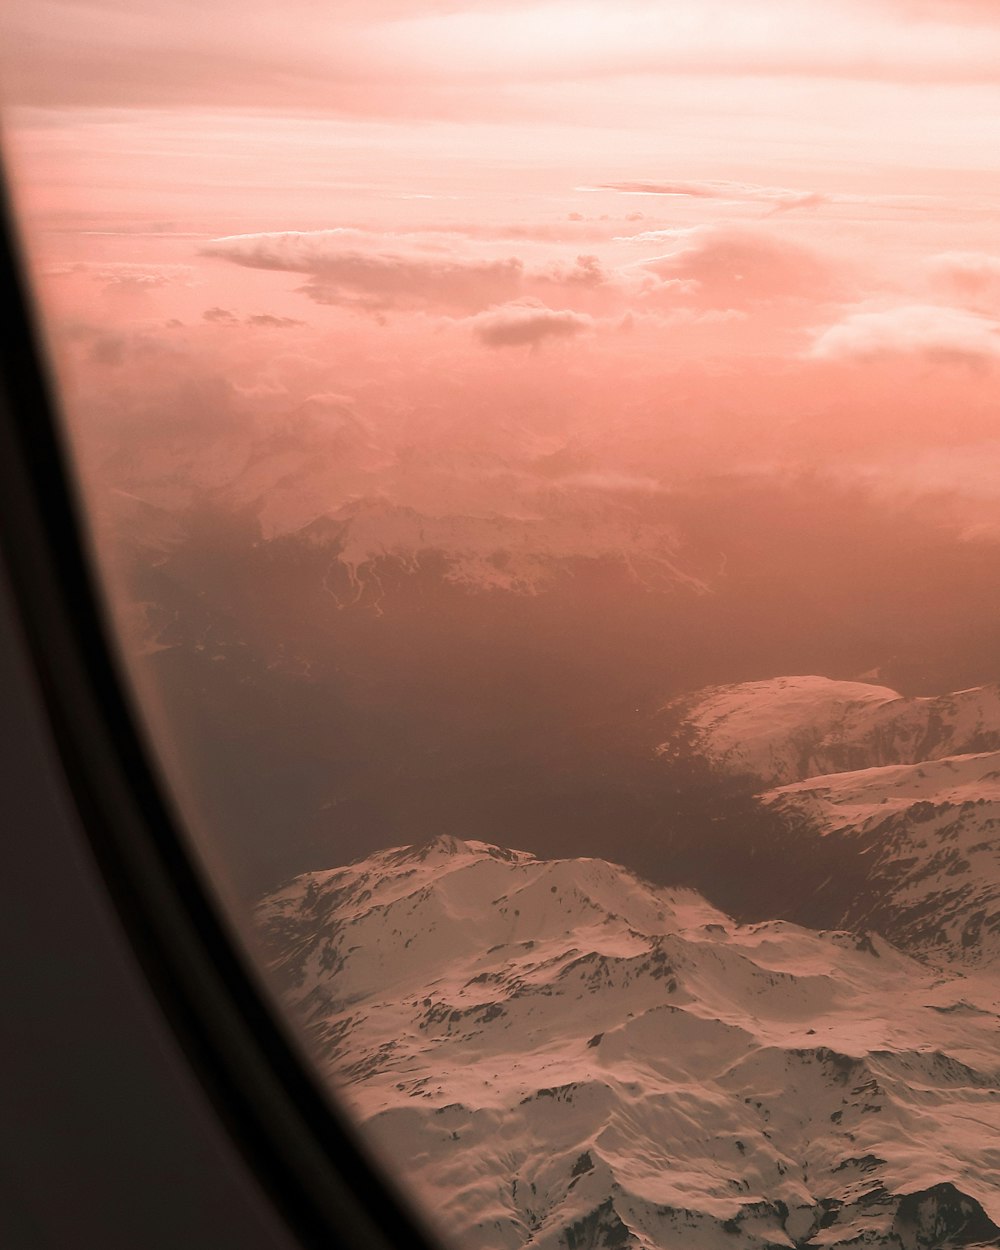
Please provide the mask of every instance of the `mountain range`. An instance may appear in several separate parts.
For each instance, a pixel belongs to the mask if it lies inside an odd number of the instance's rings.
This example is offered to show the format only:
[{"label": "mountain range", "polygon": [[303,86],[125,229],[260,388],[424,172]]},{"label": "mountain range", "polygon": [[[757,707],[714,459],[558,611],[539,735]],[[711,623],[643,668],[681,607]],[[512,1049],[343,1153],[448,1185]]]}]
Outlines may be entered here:
[{"label": "mountain range", "polygon": [[[672,776],[686,768],[717,806],[685,839],[664,839],[662,869],[743,890],[743,911],[758,917],[772,902],[779,917],[737,921],[695,889],[653,885],[622,866],[595,857],[550,858],[450,836],[378,852],[347,867],[303,874],[262,901],[257,914],[272,972],[332,1087],[362,1124],[366,1139],[411,1192],[447,1242],[465,1250],[596,1250],[601,1246],[649,1250],[840,1250],[863,1245],[915,1250],[1000,1246],[1000,976],[1000,839],[1000,690],[992,685],[932,698],[907,698],[884,686],[803,676],[713,687],[670,701],[657,723],[668,731],[651,754]],[[742,861],[729,850],[742,835]]]},{"label": "mountain range", "polygon": [[363,1126],[365,1139],[409,1191],[447,1244],[470,1250],[594,1250],[598,1247],[711,1250],[884,1246],[899,1250],[1000,1245],[1000,1066],[996,1057],[1000,1003],[996,979],[971,969],[941,972],[870,932],[813,931],[781,921],[739,926],[694,891],[653,887],[619,866],[597,859],[541,860],[530,854],[446,836],[423,845],[382,851],[346,868],[305,874],[263,901],[257,915],[274,970],[331,1086]]}]

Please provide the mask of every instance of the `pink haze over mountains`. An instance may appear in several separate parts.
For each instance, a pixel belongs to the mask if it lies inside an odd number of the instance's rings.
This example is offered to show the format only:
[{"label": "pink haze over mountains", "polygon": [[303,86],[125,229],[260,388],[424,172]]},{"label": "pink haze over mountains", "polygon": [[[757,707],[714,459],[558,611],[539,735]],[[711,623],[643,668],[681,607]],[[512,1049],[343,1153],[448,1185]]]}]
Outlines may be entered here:
[{"label": "pink haze over mountains", "polygon": [[269,955],[329,1077],[391,1162],[472,1250],[606,1246],[929,1246],[998,1245],[995,950],[998,938],[1000,406],[1000,7],[992,0],[348,0],[338,3],[11,0],[0,41],[6,161],[81,480],[129,658],[198,846],[246,935],[253,894]]}]

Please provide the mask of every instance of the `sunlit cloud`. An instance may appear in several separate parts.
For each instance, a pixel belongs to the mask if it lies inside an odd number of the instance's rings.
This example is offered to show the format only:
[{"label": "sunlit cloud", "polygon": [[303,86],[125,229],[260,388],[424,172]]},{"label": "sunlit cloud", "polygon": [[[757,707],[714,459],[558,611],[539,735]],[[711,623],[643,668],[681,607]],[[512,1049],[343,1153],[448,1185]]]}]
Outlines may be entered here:
[{"label": "sunlit cloud", "polygon": [[700,228],[675,235],[676,249],[636,261],[610,263],[592,252],[569,257],[560,254],[504,255],[502,242],[482,240],[474,244],[451,235],[367,233],[351,229],[245,235],[216,239],[201,248],[204,255],[250,269],[305,275],[309,280],[296,290],[315,302],[371,313],[418,311],[473,314],[521,300],[549,303],[555,291],[562,302],[581,314],[608,315],[642,310],[652,303],[676,308],[695,297],[698,307],[732,308],[748,301],[770,301],[791,296],[820,297],[829,281],[824,264],[807,250],[772,236],[747,231]]},{"label": "sunlit cloud", "polygon": [[955,251],[932,256],[926,264],[933,283],[954,297],[977,308],[1000,312],[1000,256],[982,253]]},{"label": "sunlit cloud", "polygon": [[481,313],[471,321],[473,331],[482,343],[489,347],[527,346],[536,347],[545,340],[571,338],[594,327],[594,320],[590,316],[567,310],[557,310],[531,303],[510,304]]},{"label": "sunlit cloud", "polygon": [[381,250],[345,245],[345,239],[357,239],[360,232],[332,230],[308,234],[293,232],[230,237],[213,241],[203,249],[205,255],[220,258],[244,267],[304,274],[310,280],[299,290],[319,304],[352,306],[367,311],[432,308],[473,312],[518,295],[525,266],[517,257],[497,259],[421,251],[414,247],[382,245]]},{"label": "sunlit cloud", "polygon": [[818,302],[830,296],[837,284],[833,268],[813,251],[774,235],[738,229],[700,229],[686,232],[678,238],[679,246],[668,252],[637,262],[636,267],[654,275],[661,280],[694,283],[700,299],[716,306],[733,306],[755,301],[772,302],[776,300],[803,299]]},{"label": "sunlit cloud", "polygon": [[809,349],[808,355],[815,359],[872,359],[896,355],[918,355],[934,361],[979,364],[1000,357],[1000,323],[960,309],[931,305],[910,305],[885,310],[854,312],[820,332]]}]

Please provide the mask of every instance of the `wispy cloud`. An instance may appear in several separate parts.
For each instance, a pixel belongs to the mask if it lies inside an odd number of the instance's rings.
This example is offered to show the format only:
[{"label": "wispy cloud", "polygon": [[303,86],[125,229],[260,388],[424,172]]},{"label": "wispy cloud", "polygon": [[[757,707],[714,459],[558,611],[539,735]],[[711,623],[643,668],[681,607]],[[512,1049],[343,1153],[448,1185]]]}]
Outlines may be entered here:
[{"label": "wispy cloud", "polygon": [[829,202],[831,197],[817,192],[740,182],[718,181],[701,182],[693,181],[633,181],[601,183],[592,189],[613,191],[630,195],[661,196],[738,202],[763,203],[778,211],[817,206]]}]

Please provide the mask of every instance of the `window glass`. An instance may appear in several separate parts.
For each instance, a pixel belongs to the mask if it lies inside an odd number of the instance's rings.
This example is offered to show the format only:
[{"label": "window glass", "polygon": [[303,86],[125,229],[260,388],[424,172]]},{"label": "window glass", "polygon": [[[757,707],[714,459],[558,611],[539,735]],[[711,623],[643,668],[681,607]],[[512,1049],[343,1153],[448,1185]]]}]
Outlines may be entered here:
[{"label": "window glass", "polygon": [[997,236],[1000,9],[984,0],[617,0],[381,0],[323,4],[14,0],[4,19],[5,152],[94,544],[121,648],[201,863],[334,1094],[454,1250],[999,1245],[1000,665],[1000,244]]}]

